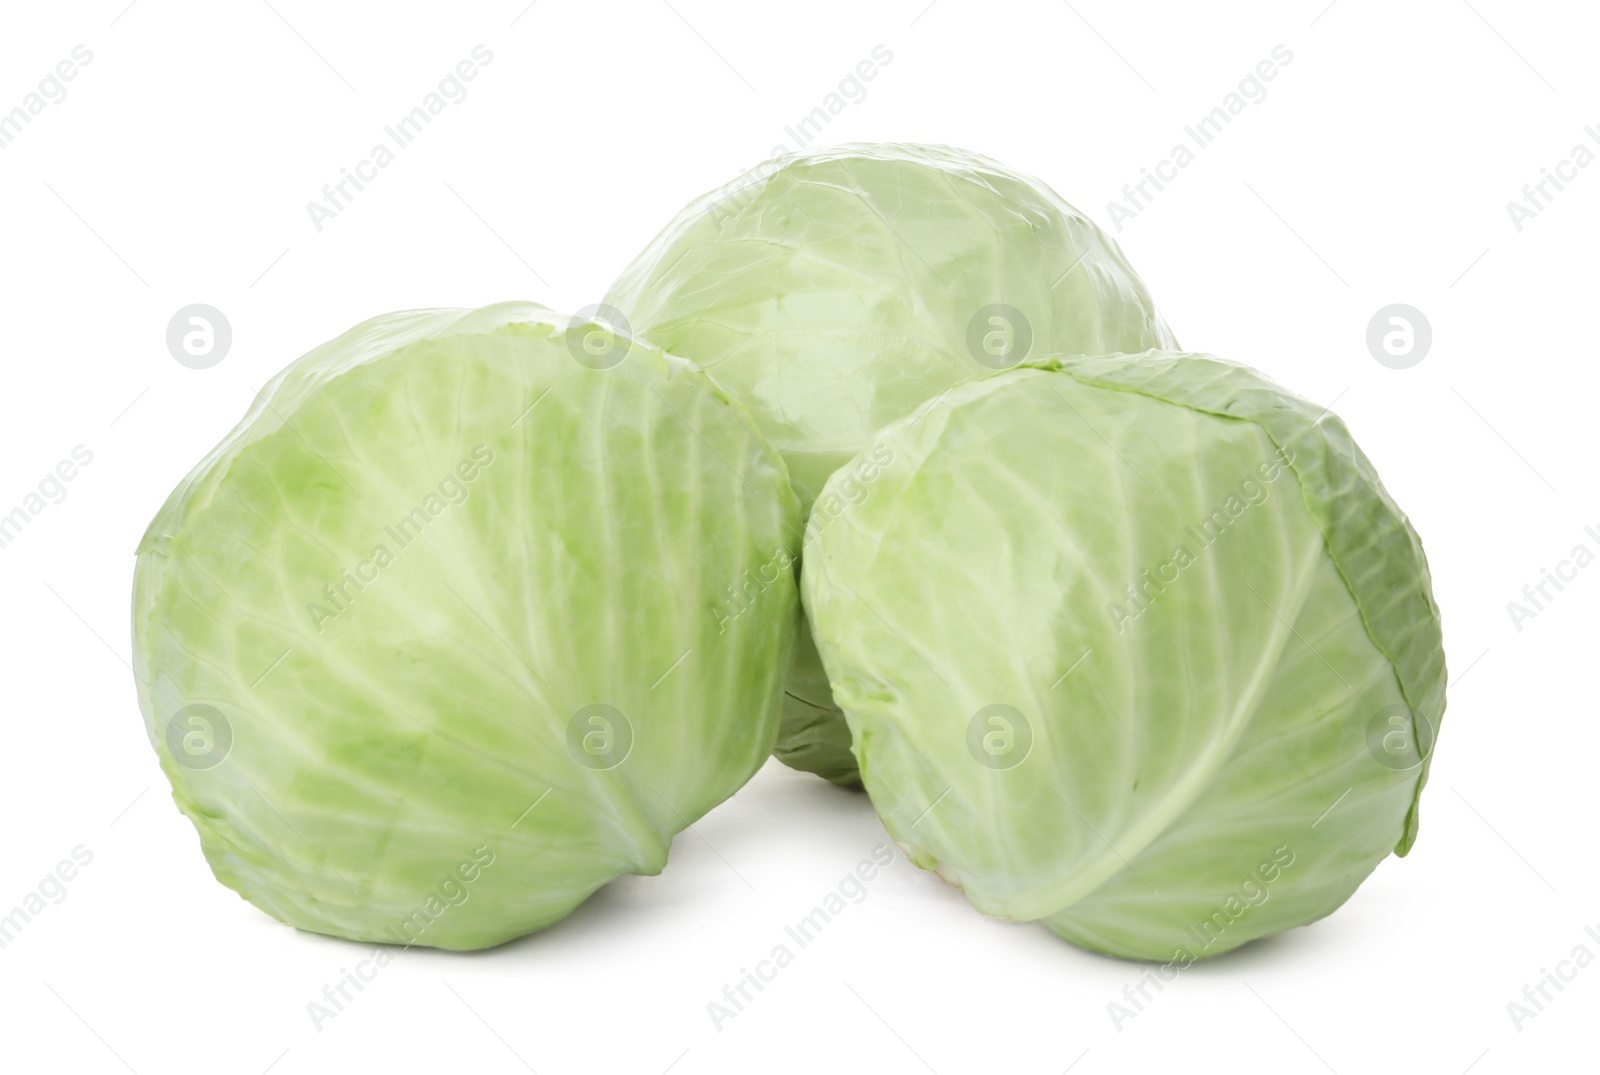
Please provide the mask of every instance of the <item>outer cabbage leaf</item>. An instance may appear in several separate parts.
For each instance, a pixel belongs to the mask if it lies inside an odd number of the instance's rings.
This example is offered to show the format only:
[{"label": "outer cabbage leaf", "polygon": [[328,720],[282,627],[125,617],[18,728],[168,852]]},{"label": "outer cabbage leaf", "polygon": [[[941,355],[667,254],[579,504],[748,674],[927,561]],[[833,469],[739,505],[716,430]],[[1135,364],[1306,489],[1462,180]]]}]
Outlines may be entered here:
[{"label": "outer cabbage leaf", "polygon": [[[621,275],[605,301],[624,312],[634,331],[695,362],[749,409],[764,434],[784,455],[806,514],[829,476],[865,446],[875,431],[952,386],[1035,355],[1092,354],[1177,346],[1144,287],[1113,240],[1046,186],[986,158],[943,146],[849,144],[784,157],[692,202]],[[788,764],[846,784],[858,781],[845,726],[810,646],[800,646],[791,676],[777,753]]]},{"label": "outer cabbage leaf", "polygon": [[1330,914],[1391,850],[1404,855],[1416,836],[1417,804],[1444,704],[1445,668],[1438,617],[1421,543],[1339,421],[1245,368],[1205,356],[1157,352],[1059,360],[959,387],[882,432],[874,449],[894,456],[867,496],[831,521],[812,518],[801,592],[833,689],[847,716],[865,785],[888,829],[915,861],[961,887],[982,913],[1044,923],[1072,943],[1121,956],[1185,963]]},{"label": "outer cabbage leaf", "polygon": [[243,422],[176,488],[139,545],[133,608],[136,677],[150,740],[218,879],[270,914],[302,929],[360,940],[465,949],[486,947],[550,925],[615,876],[660,871],[672,837],[744,784],[771,750],[797,616],[792,569],[775,572],[731,614],[725,596],[730,584],[797,555],[799,514],[782,462],[742,411],[688,364],[592,324],[567,327],[536,305],[509,303],[482,309],[404,312],[369,321],[293,363],[261,392]]}]

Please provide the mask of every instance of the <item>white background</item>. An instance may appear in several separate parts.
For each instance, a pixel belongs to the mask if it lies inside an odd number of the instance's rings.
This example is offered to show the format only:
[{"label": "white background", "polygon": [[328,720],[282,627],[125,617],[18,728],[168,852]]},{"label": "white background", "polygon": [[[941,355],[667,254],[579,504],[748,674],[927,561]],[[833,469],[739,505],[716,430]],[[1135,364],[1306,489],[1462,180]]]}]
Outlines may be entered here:
[{"label": "white background", "polygon": [[[1590,166],[1519,232],[1505,206],[1600,124],[1592,5],[1473,0],[1117,4],[1106,0],[826,0],[322,4],[301,0],[112,0],[72,5],[8,5],[0,31],[0,110],[8,110],[80,42],[95,58],[0,156],[0,281],[5,299],[0,416],[0,511],[10,510],[79,443],[94,460],[0,557],[7,735],[0,787],[0,912],[20,901],[80,843],[94,860],[0,955],[0,1068],[94,1072],[619,1071],[1116,1072],[1174,1070],[1488,1073],[1593,1069],[1600,964],[1585,969],[1535,1018],[1515,1027],[1506,1005],[1600,927],[1594,824],[1600,564],[1587,569],[1519,632],[1506,608],[1600,524],[1596,477],[1596,261],[1600,166]],[[567,311],[598,300],[612,277],[683,203],[757,163],[878,43],[894,58],[818,139],[950,142],[1038,175],[1110,230],[1109,204],[1280,43],[1294,56],[1256,102],[1117,235],[1184,345],[1248,363],[1343,415],[1426,541],[1454,680],[1414,853],[1388,862],[1331,918],[1189,970],[1119,1029],[1106,1008],[1144,968],[1077,950],[1036,927],[991,923],[902,857],[735,1019],[715,1028],[706,1007],[885,837],[867,801],[771,764],[743,791],[678,840],[662,877],[619,880],[550,932],[475,957],[408,951],[319,1031],[305,1006],[367,951],[277,925],[213,880],[155,762],[135,702],[127,624],[134,544],[170,488],[242,415],[255,387],[296,356],[368,316],[395,309],[530,298]],[[453,106],[319,234],[304,208],[480,42],[495,58]],[[226,360],[204,372],[179,366],[164,344],[168,319],[196,301],[222,309],[235,334]],[[1433,348],[1414,369],[1380,366],[1364,341],[1374,311],[1403,301],[1432,322]]]}]

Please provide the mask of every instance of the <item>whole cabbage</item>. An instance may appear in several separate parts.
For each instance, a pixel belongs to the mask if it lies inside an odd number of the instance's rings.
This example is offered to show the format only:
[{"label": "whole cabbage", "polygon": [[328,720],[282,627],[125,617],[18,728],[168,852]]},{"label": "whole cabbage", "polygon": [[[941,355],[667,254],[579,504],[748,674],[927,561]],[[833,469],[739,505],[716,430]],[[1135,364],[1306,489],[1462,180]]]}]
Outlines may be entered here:
[{"label": "whole cabbage", "polygon": [[892,455],[869,497],[834,519],[812,517],[803,569],[802,598],[835,695],[849,722],[864,783],[887,828],[915,862],[961,887],[976,909],[996,917],[1040,921],[1070,942],[1115,955],[1183,964],[1331,913],[1391,851],[1404,855],[1416,838],[1420,797],[1445,701],[1446,672],[1439,620],[1421,542],[1339,420],[1243,367],[1205,356],[1163,352],[1062,359],[1017,369],[957,388],[882,431],[868,450]]},{"label": "whole cabbage", "polygon": [[741,410],[690,365],[593,323],[569,325],[534,304],[508,303],[479,310],[421,310],[372,319],[293,363],[261,392],[244,420],[173,492],[139,545],[133,608],[134,664],[149,738],[217,878],[268,913],[302,929],[365,941],[475,950],[551,925],[617,875],[660,872],[672,837],[742,786],[770,754],[797,617],[794,572],[800,517],[782,462]]},{"label": "whole cabbage", "polygon": [[[748,407],[761,430],[786,459],[803,512],[836,513],[859,496],[871,496],[872,459],[818,501],[824,482],[863,448],[877,430],[957,384],[1037,355],[1102,353],[1177,346],[1146,291],[1113,240],[1043,184],[976,154],[941,146],[851,144],[804,152],[778,160],[692,202],[619,277],[606,300],[642,336],[701,365],[716,382]],[[807,633],[803,630],[789,682],[777,754],[786,763],[847,785],[858,780],[847,731]]]}]

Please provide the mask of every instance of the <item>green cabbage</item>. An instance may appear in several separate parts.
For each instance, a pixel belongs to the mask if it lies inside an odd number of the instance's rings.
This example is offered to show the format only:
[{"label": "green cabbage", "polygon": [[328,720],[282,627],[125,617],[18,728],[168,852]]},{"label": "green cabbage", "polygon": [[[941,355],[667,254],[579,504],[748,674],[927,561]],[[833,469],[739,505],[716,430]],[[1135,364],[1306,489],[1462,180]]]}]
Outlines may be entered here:
[{"label": "green cabbage", "polygon": [[1332,913],[1390,851],[1405,855],[1416,836],[1418,803],[1445,701],[1446,672],[1437,610],[1420,541],[1340,422],[1243,367],[1204,356],[1156,352],[1048,361],[959,387],[882,431],[865,454],[892,455],[868,496],[835,517],[812,516],[803,566],[802,601],[876,810],[913,861],[959,886],[983,914],[1043,923],[1072,943],[1120,956],[1185,963]]},{"label": "green cabbage", "polygon": [[560,324],[541,306],[508,303],[475,311],[433,310],[380,316],[301,358],[266,386],[241,424],[176,488],[139,545],[132,618],[139,698],[152,744],[217,878],[268,913],[301,929],[368,941],[475,950],[551,925],[613,877],[661,870],[672,836],[735,792],[771,752],[798,613],[794,579],[800,519],[783,463],[741,410],[690,365],[596,324]]},{"label": "green cabbage", "polygon": [[[945,146],[845,145],[786,157],[690,204],[621,275],[607,298],[642,337],[694,361],[751,412],[761,430],[786,459],[803,511],[809,512],[827,478],[866,445],[875,431],[952,386],[1034,355],[1091,354],[1176,346],[1144,287],[1112,240],[1046,186],[984,158]],[[788,764],[846,784],[858,780],[846,730],[810,645],[800,645],[788,685],[777,755]]]}]

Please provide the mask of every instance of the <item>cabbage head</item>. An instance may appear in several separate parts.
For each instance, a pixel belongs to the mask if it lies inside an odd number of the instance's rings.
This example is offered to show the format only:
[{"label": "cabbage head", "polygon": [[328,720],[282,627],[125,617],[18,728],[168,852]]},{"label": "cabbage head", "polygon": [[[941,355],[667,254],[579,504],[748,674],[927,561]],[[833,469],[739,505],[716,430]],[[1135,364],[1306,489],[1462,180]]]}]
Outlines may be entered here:
[{"label": "cabbage head", "polygon": [[[1150,297],[1113,240],[1045,185],[983,157],[942,146],[851,144],[782,157],[689,204],[621,275],[605,301],[623,313],[634,332],[695,362],[750,411],[764,435],[785,457],[804,513],[810,513],[826,479],[864,448],[877,430],[953,386],[1035,356],[1091,354],[1176,346]],[[858,781],[847,730],[804,630],[789,681],[777,753],[787,764],[847,784]],[[867,471],[816,507],[831,514],[858,496],[872,495]]]},{"label": "cabbage head", "polygon": [[1161,352],[1061,359],[1015,369],[953,390],[879,433],[870,450],[891,455],[869,496],[833,519],[812,516],[803,566],[802,599],[874,807],[913,861],[958,886],[981,913],[1037,921],[1073,943],[1112,955],[1184,964],[1332,913],[1391,851],[1404,856],[1417,835],[1418,803],[1446,698],[1440,621],[1420,540],[1340,421],[1246,368],[1206,356]]},{"label": "cabbage head", "polygon": [[475,950],[555,923],[613,877],[660,872],[673,836],[739,789],[771,752],[798,613],[793,570],[801,524],[783,464],[743,411],[690,365],[594,323],[569,324],[534,304],[510,303],[480,309],[401,312],[369,321],[296,361],[261,391],[242,423],[177,486],[139,545],[132,614],[138,696],[151,742],[217,878],[270,915],[305,930],[379,943]]}]

